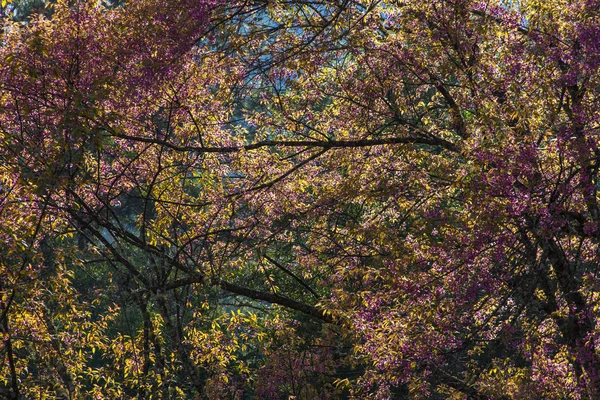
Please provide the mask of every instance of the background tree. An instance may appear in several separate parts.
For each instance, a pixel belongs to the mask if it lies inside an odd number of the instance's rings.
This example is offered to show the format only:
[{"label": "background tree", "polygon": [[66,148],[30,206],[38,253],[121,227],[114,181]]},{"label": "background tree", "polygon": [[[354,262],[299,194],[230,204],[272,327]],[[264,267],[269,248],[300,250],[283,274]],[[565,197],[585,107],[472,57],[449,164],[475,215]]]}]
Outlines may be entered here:
[{"label": "background tree", "polygon": [[6,397],[78,397],[241,398],[245,397],[354,398],[596,398],[600,387],[597,342],[598,166],[598,6],[594,1],[558,2],[440,1],[230,2],[181,0],[169,5],[146,0],[108,7],[91,2],[60,2],[25,24],[7,22],[3,36],[0,97],[2,258],[1,315],[3,338],[2,390]]}]

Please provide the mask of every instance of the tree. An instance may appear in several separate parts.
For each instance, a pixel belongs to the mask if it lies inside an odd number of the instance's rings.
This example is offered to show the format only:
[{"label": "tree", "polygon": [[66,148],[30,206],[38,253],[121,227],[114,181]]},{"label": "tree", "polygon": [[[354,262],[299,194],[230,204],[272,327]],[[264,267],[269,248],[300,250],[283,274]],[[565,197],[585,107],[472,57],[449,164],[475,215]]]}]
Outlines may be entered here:
[{"label": "tree", "polygon": [[33,17],[27,24],[7,23],[4,31],[0,72],[2,187],[2,274],[3,390],[7,396],[187,398],[299,397],[454,398],[596,398],[600,389],[598,342],[598,194],[597,101],[600,31],[597,3],[590,0],[559,2],[523,1],[515,4],[492,0],[232,2],[179,0],[169,6],[152,0],[107,7],[91,2],[58,2],[46,16]]}]

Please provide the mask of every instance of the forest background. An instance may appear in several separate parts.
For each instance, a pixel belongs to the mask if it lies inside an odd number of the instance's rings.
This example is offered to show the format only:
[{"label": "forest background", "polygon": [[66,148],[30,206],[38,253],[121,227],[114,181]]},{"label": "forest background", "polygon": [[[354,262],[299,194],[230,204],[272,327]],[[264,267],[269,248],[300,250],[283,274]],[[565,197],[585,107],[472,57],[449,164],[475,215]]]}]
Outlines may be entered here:
[{"label": "forest background", "polygon": [[11,399],[334,399],[338,398],[417,399],[596,399],[600,397],[599,257],[598,134],[599,125],[600,3],[596,0],[431,0],[269,0],[75,1],[1,0],[0,55],[0,397]]}]

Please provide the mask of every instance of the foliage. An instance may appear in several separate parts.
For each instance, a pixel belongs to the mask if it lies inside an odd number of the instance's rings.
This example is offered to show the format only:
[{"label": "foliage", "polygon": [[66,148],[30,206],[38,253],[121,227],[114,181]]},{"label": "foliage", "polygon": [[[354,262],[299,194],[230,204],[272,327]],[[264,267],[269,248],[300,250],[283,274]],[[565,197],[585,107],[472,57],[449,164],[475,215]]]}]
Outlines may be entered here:
[{"label": "foliage", "polygon": [[9,398],[404,398],[505,398],[592,399],[600,397],[599,260],[598,150],[600,38],[600,4],[593,0],[504,2],[499,0],[369,1],[295,1],[145,0],[115,3],[58,1],[27,17],[30,1],[1,3],[5,22],[0,50],[0,318],[2,333],[0,395]]}]

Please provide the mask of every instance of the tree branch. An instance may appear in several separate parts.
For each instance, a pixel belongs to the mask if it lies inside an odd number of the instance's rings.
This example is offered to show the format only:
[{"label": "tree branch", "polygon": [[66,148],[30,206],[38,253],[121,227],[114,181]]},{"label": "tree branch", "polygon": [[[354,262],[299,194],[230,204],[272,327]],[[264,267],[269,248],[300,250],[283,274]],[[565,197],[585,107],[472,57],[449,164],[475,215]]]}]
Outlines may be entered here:
[{"label": "tree branch", "polygon": [[241,146],[223,146],[211,147],[179,145],[168,142],[164,140],[154,138],[133,136],[122,134],[114,134],[114,137],[146,143],[161,145],[176,151],[188,152],[211,153],[223,154],[254,150],[267,147],[297,147],[329,149],[342,148],[356,148],[385,145],[402,144],[421,144],[441,147],[449,151],[458,152],[458,148],[455,144],[438,137],[396,137],[373,139],[343,140],[329,140],[325,141],[311,140],[267,140]]},{"label": "tree branch", "polygon": [[286,297],[271,293],[262,292],[240,286],[223,281],[217,281],[216,283],[223,289],[229,292],[256,300],[265,301],[273,304],[277,304],[303,313],[319,319],[330,324],[334,322],[332,317],[317,308]]}]

